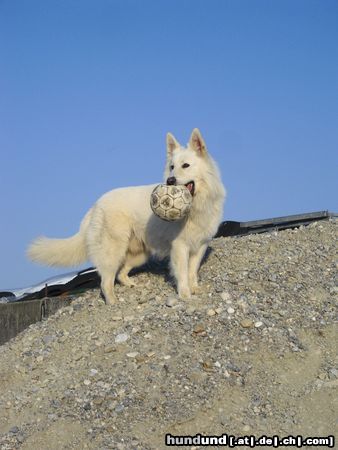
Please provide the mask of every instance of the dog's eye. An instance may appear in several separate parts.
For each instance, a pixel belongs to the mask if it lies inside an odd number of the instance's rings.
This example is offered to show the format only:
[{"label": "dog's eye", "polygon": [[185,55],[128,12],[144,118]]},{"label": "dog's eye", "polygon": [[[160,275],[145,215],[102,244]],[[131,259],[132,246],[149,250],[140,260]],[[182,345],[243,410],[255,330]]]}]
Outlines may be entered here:
[{"label": "dog's eye", "polygon": [[182,166],[182,168],[185,168],[183,169],[190,167],[190,164],[186,163],[185,162]]},{"label": "dog's eye", "polygon": [[170,170],[174,170],[174,165],[171,165],[170,168]]}]

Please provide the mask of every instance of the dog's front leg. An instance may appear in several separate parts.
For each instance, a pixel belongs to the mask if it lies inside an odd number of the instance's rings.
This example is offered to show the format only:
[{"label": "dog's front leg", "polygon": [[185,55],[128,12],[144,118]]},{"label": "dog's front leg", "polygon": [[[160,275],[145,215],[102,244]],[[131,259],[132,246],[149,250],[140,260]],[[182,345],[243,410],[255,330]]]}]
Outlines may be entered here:
[{"label": "dog's front leg", "polygon": [[189,285],[192,293],[195,294],[199,292],[198,279],[198,271],[202,260],[207,248],[207,244],[203,244],[196,253],[192,254],[189,261]]},{"label": "dog's front leg", "polygon": [[191,294],[189,284],[189,277],[188,273],[189,267],[189,248],[185,246],[182,242],[173,242],[170,258],[171,270],[176,280],[178,293],[179,297],[183,299],[187,299],[191,297]]}]

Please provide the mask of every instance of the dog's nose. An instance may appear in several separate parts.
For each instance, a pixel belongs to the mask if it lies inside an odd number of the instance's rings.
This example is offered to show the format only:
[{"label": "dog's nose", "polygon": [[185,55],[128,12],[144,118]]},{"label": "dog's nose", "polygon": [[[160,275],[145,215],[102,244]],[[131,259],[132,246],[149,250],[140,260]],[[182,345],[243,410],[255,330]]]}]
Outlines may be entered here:
[{"label": "dog's nose", "polygon": [[167,180],[167,185],[175,185],[176,183],[176,178],[174,177],[169,177]]}]

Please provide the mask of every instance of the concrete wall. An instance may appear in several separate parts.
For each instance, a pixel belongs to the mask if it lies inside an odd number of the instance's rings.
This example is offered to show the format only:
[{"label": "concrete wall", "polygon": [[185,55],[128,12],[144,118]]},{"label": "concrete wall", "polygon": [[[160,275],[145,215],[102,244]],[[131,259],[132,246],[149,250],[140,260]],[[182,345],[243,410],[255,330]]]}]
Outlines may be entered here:
[{"label": "concrete wall", "polygon": [[38,321],[42,320],[50,315],[55,313],[60,307],[69,305],[71,302],[71,298],[60,296],[61,297],[56,297],[22,301],[10,303],[0,303],[0,345],[6,342],[10,339],[14,337],[30,325]]}]

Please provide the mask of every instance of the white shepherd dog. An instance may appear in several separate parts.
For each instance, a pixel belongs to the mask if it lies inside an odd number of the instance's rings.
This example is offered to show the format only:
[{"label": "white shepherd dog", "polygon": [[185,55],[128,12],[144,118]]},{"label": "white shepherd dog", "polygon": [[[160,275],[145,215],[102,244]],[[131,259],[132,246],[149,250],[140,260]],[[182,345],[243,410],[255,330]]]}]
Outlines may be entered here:
[{"label": "white shepherd dog", "polygon": [[101,277],[101,288],[107,304],[115,303],[114,284],[116,276],[120,283],[130,286],[134,284],[128,275],[132,268],[143,265],[152,254],[160,258],[170,257],[170,267],[176,281],[179,297],[185,299],[198,292],[198,270],[210,240],[215,235],[222,217],[225,192],[217,166],[209,154],[204,141],[198,129],[193,129],[187,148],[183,148],[171,134],[167,134],[167,160],[163,180],[168,184],[186,185],[193,196],[192,206],[189,215],[184,219],[177,222],[167,222],[154,215],[150,206],[150,196],[156,185],[123,188],[115,189],[103,195],[87,213],[81,223],[79,231],[73,237],[62,239],[52,239],[40,237],[33,241],[28,250],[28,257],[34,261],[53,266],[74,266],[89,260],[95,265]]}]

